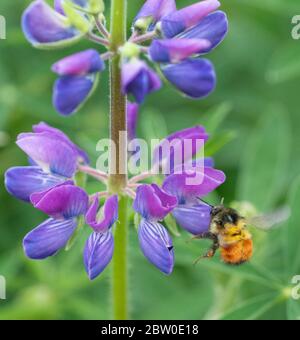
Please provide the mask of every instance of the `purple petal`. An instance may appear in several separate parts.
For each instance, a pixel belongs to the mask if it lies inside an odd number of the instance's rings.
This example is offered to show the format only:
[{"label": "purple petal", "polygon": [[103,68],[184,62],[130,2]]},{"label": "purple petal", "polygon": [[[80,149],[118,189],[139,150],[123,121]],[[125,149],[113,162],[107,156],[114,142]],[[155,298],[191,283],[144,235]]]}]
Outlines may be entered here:
[{"label": "purple petal", "polygon": [[212,208],[208,205],[204,203],[200,202],[200,203],[193,205],[180,205],[175,208],[172,213],[177,222],[182,228],[195,235],[199,235],[204,233],[208,231],[210,226],[211,220],[211,210]]},{"label": "purple petal", "polygon": [[143,219],[140,224],[138,232],[139,241],[141,249],[145,257],[162,272],[167,275],[169,275],[172,273],[174,265],[174,252],[173,247],[172,240],[167,231],[162,225],[156,222],[151,222]]},{"label": "purple petal", "polygon": [[52,218],[47,220],[40,225],[36,228],[26,235],[23,241],[23,246],[26,256],[31,259],[40,260],[56,254],[59,250],[65,246],[77,227],[77,223],[76,219],[58,220]]},{"label": "purple petal", "polygon": [[200,39],[167,39],[165,40],[154,40],[151,45],[149,49],[149,54],[152,60],[156,62],[167,63],[177,63],[195,54],[197,54],[208,49],[212,45],[208,40]]},{"label": "purple petal", "polygon": [[179,203],[182,204],[195,201],[197,198],[202,197],[208,194],[224,183],[226,178],[224,172],[209,167],[205,167],[203,172],[195,171],[187,171],[182,174],[173,174],[167,177],[164,181],[163,185],[163,189],[167,192],[177,197]]},{"label": "purple petal", "polygon": [[31,3],[24,13],[22,19],[22,29],[28,41],[36,47],[51,48],[63,43],[70,43],[79,39],[83,35],[77,31],[77,30],[70,26],[67,19],[53,9],[43,0],[36,0]]},{"label": "purple petal", "polygon": [[205,17],[210,13],[216,10],[220,5],[219,1],[215,0],[208,0],[204,1],[201,1],[165,16],[162,20],[161,27],[163,33],[166,38],[172,38],[186,29],[191,27],[199,23],[199,21]]},{"label": "purple petal", "polygon": [[210,47],[206,49],[201,51],[201,53],[207,53],[213,49],[221,43],[225,37],[228,31],[228,21],[227,17],[225,13],[221,11],[219,11],[210,14],[202,20],[197,25],[190,29],[182,33],[178,38],[187,39],[203,39],[207,40],[211,43]]},{"label": "purple petal", "polygon": [[72,55],[64,58],[54,64],[52,67],[52,71],[62,76],[70,75],[71,76],[81,75],[85,75],[89,73],[101,72],[105,69],[105,65],[98,52],[94,49],[90,49]]},{"label": "purple petal", "polygon": [[137,126],[138,119],[139,107],[136,103],[132,103],[128,102],[127,105],[127,121],[128,139],[131,140],[132,140],[136,138],[136,134]]},{"label": "purple petal", "polygon": [[87,163],[87,165],[90,161],[88,156],[87,153],[80,148],[70,140],[68,136],[58,129],[54,128],[43,122],[41,122],[38,124],[33,126],[33,131],[36,133],[40,133],[45,132],[52,133],[55,137],[56,138],[60,139],[66,143],[78,154],[79,160],[81,162]]},{"label": "purple petal", "polygon": [[215,162],[213,158],[211,157],[208,157],[204,158],[204,165],[205,167],[209,167],[213,168],[215,166]]},{"label": "purple petal", "polygon": [[124,94],[132,94],[138,104],[141,104],[144,100],[147,94],[157,90],[161,87],[161,83],[160,79],[156,73],[151,69],[147,65],[144,61],[136,60],[136,59],[122,65],[122,89]]},{"label": "purple petal", "polygon": [[176,4],[175,0],[146,0],[144,4],[138,13],[134,21],[135,23],[138,19],[145,18],[152,18],[152,22],[154,23],[158,22],[161,18],[175,11],[176,11]]},{"label": "purple petal", "polygon": [[113,256],[114,244],[112,233],[109,231],[104,234],[95,232],[91,234],[89,238],[86,243],[84,251],[84,263],[86,271],[91,281],[95,278],[100,275],[110,262]]},{"label": "purple petal", "polygon": [[55,11],[61,14],[61,15],[65,15],[63,8],[62,3],[64,0],[54,0],[54,7]]},{"label": "purple petal", "polygon": [[78,155],[70,145],[57,138],[52,133],[46,132],[41,133],[23,133],[18,136],[17,145],[35,162],[46,172],[49,172],[60,175],[67,178],[72,178],[76,171]]},{"label": "purple petal", "polygon": [[92,93],[97,83],[97,74],[91,74],[84,76],[64,76],[58,79],[55,83],[53,91],[53,104],[55,108],[60,114],[65,115],[70,115],[78,111]]},{"label": "purple petal", "polygon": [[203,171],[205,167],[210,167],[210,168],[214,167],[214,159],[209,157],[207,158],[203,158],[193,159],[189,161],[187,161],[182,164],[180,164],[175,167],[171,169],[171,174],[181,174],[185,172],[185,171],[189,171],[193,172],[198,171]]},{"label": "purple petal", "polygon": [[118,218],[118,196],[116,195],[112,196],[107,199],[101,212],[100,217],[98,212],[99,204],[99,198],[96,194],[91,205],[85,216],[86,222],[89,225],[97,232],[101,232],[102,233],[106,231],[112,227]]},{"label": "purple petal", "polygon": [[67,219],[78,216],[83,215],[87,212],[88,206],[88,196],[84,190],[78,187],[68,184],[66,185],[61,185],[44,192],[40,193],[34,193],[31,197],[31,202],[34,206],[36,208],[42,211],[48,215],[54,218],[60,218]]},{"label": "purple petal", "polygon": [[185,129],[176,132],[165,138],[155,149],[153,155],[153,160],[152,162],[153,166],[161,166],[164,164],[170,164],[170,171],[179,163],[181,164],[189,160],[195,156],[203,146],[203,145],[208,139],[208,134],[203,126],[197,126]]},{"label": "purple petal", "polygon": [[203,98],[207,96],[215,89],[216,83],[216,77],[215,73],[214,68],[211,62],[205,59],[188,59],[178,64],[169,64],[161,68],[163,73],[169,82],[170,82],[179,90],[189,97],[198,99]]},{"label": "purple petal", "polygon": [[163,220],[167,214],[171,212],[177,204],[177,200],[175,196],[170,195],[165,192],[155,184],[149,185],[142,185],[138,187],[137,192],[136,198],[133,204],[133,209],[146,219],[151,220]]},{"label": "purple petal", "polygon": [[40,168],[35,166],[28,166],[26,167],[18,167],[10,168],[5,174],[5,185],[8,192],[12,195],[21,200],[25,201],[30,202],[30,196],[34,193],[44,191],[54,187],[59,184],[63,183],[66,180],[63,177],[46,173]]}]

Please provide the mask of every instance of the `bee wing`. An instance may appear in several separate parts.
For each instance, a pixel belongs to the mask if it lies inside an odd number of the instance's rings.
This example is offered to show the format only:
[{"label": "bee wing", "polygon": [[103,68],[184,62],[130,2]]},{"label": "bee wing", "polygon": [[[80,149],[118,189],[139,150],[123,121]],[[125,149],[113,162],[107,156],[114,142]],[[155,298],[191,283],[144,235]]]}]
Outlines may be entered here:
[{"label": "bee wing", "polygon": [[250,225],[262,230],[266,231],[271,229],[275,227],[279,227],[282,223],[289,219],[291,212],[290,208],[286,206],[283,207],[271,213],[259,216],[253,217],[249,219],[246,220],[248,225]]}]

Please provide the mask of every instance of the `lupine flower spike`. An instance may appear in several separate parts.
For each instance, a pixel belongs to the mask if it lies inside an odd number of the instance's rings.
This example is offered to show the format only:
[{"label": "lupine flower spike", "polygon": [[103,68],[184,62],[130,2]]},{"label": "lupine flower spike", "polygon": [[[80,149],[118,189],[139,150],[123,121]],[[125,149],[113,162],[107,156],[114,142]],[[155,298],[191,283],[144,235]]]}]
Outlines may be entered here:
[{"label": "lupine flower spike", "polygon": [[[8,192],[15,197],[30,204],[49,217],[25,236],[23,243],[24,251],[29,259],[40,260],[52,256],[64,248],[68,251],[70,242],[80,234],[76,232],[85,224],[92,230],[83,250],[83,264],[90,280],[96,279],[107,267],[114,256],[114,239],[118,232],[119,213],[124,194],[132,200],[132,210],[139,218],[137,237],[141,250],[148,261],[164,274],[169,275],[174,271],[176,253],[168,227],[167,219],[172,215],[178,225],[190,233],[196,235],[207,232],[211,219],[211,207],[202,201],[205,196],[219,187],[225,180],[224,172],[215,169],[213,158],[205,158],[203,151],[209,136],[204,126],[195,126],[178,131],[164,138],[155,149],[152,155],[152,166],[150,170],[127,179],[121,190],[111,190],[109,174],[91,167],[87,153],[74,143],[61,131],[42,122],[33,126],[33,132],[21,133],[17,138],[16,144],[28,156],[28,165],[9,168],[5,175],[5,185]],[[204,98],[213,91],[216,85],[216,77],[214,67],[211,62],[203,57],[221,43],[228,31],[227,15],[219,10],[220,2],[216,0],[205,0],[181,9],[177,8],[175,0],[146,0],[132,22],[132,34],[128,41],[118,48],[112,49],[111,36],[107,29],[104,13],[105,8],[103,0],[55,0],[52,8],[45,0],[34,0],[22,16],[22,26],[26,38],[34,47],[42,49],[66,48],[84,39],[96,44],[97,48],[91,48],[71,54],[53,63],[52,70],[58,76],[53,89],[53,105],[60,114],[67,116],[79,111],[96,88],[101,74],[106,68],[105,62],[118,55],[119,66],[120,82],[120,95],[128,95],[130,100],[127,104],[127,121],[128,143],[131,147],[127,156],[136,156],[142,145],[136,140],[140,106],[149,95],[162,87],[161,77],[168,81],[183,95],[196,99]],[[104,191],[87,193],[82,174],[90,176],[105,185]],[[165,177],[155,178],[160,170]],[[190,148],[186,149],[185,141],[190,142]],[[103,49],[99,54],[98,47]]]},{"label": "lupine flower spike", "polygon": [[[226,13],[218,10],[220,2],[216,0],[205,0],[177,10],[175,0],[147,0],[134,19],[132,25],[133,34],[127,43],[119,48],[122,61],[120,65],[122,69],[122,89],[124,94],[130,95],[135,102],[139,104],[143,103],[149,94],[160,89],[162,85],[161,79],[155,69],[160,69],[161,75],[175,87],[180,93],[191,98],[198,99],[204,98],[212,92],[216,85],[216,77],[213,63],[202,57],[220,44],[226,35],[228,28]],[[32,45],[38,48],[49,49],[66,47],[83,39],[87,39],[103,46],[107,50],[100,54],[95,48],[73,54],[57,62],[52,66],[52,70],[59,75],[59,79],[55,82],[53,93],[53,104],[57,112],[63,115],[69,115],[78,111],[91,95],[98,85],[99,74],[105,70],[105,61],[113,57],[115,52],[110,51],[109,35],[103,19],[104,6],[103,1],[73,0],[74,1],[56,0],[53,9],[43,0],[34,0],[24,13],[22,21],[22,25],[25,36]],[[97,28],[98,34],[93,33]]]}]

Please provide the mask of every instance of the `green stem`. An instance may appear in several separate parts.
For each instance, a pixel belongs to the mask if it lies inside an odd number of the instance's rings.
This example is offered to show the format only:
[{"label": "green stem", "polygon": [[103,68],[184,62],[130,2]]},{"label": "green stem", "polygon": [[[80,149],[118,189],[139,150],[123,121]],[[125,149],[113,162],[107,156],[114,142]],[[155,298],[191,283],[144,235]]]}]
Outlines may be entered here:
[{"label": "green stem", "polygon": [[128,241],[127,214],[127,209],[128,201],[127,197],[123,196],[119,203],[119,223],[118,223],[115,235],[115,246],[113,262],[112,290],[113,298],[113,320],[128,320],[128,297],[127,293],[128,289],[128,276],[127,259],[128,251],[127,247]]},{"label": "green stem", "polygon": [[122,140],[120,136],[120,132],[127,131],[126,106],[126,96],[122,95],[121,78],[121,70],[120,65],[121,59],[118,50],[126,41],[126,10],[127,0],[111,0],[111,33],[110,48],[112,52],[116,53],[110,63],[110,87],[111,91],[110,106],[110,136],[115,145],[115,157],[111,157],[110,168],[110,177],[109,184],[110,192],[115,193],[119,193],[127,186],[127,176],[126,172],[127,168],[127,147],[126,140]]},{"label": "green stem", "polygon": [[112,154],[110,162],[109,189],[110,193],[118,194],[120,198],[119,205],[119,223],[117,223],[115,234],[115,244],[112,268],[112,298],[113,320],[124,320],[128,319],[128,298],[127,294],[128,286],[128,274],[127,270],[128,244],[127,209],[128,202],[127,198],[121,194],[127,185],[128,178],[127,173],[127,140],[121,140],[120,132],[127,131],[126,102],[126,96],[122,95],[121,80],[120,56],[118,50],[126,41],[126,14],[127,0],[111,0],[111,21],[110,44],[110,50],[115,54],[110,63],[110,136],[116,147],[116,151],[115,155]]}]

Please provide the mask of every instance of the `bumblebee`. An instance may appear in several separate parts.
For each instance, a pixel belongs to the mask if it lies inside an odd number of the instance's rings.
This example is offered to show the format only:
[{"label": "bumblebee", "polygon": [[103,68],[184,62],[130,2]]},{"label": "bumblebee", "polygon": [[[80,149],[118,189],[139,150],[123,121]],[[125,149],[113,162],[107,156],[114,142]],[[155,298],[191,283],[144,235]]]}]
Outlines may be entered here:
[{"label": "bumblebee", "polygon": [[198,258],[195,263],[204,258],[213,258],[219,248],[220,250],[221,259],[225,263],[231,265],[240,265],[250,260],[253,255],[253,244],[252,235],[247,227],[254,226],[259,229],[268,230],[288,219],[290,213],[289,208],[285,207],[273,213],[266,215],[254,217],[250,219],[247,219],[239,214],[237,210],[219,205],[221,206],[212,206],[211,215],[211,219],[209,231],[200,235],[197,235],[193,238],[200,239],[208,239],[212,241],[212,245],[206,254]]}]

